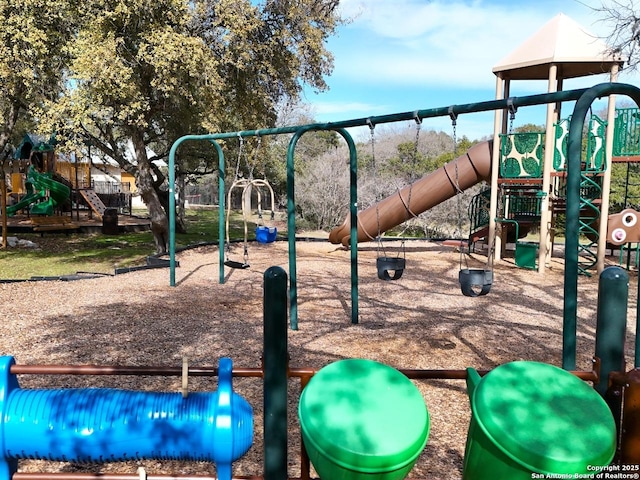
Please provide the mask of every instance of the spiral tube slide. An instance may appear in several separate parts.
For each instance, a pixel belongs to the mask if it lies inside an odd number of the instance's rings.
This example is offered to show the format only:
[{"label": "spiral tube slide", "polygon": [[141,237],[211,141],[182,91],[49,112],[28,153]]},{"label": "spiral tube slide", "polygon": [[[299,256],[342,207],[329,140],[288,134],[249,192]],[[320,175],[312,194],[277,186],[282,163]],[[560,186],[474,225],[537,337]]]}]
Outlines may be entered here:
[{"label": "spiral tube slide", "polygon": [[181,393],[147,392],[100,388],[49,390],[26,390],[19,387],[16,376],[10,373],[13,357],[3,355],[0,359],[0,480],[9,480],[16,471],[19,459],[39,459],[72,462],[109,462],[141,459],[208,461],[216,463],[218,479],[231,480],[231,463],[242,456],[250,448],[253,438],[253,412],[247,401],[232,390],[232,361],[221,357],[219,365],[217,392],[192,392],[185,398]]},{"label": "spiral tube slide", "polygon": [[[482,181],[490,181],[493,141],[486,141],[473,146],[463,155],[453,160],[437,170],[425,176],[408,186],[358,214],[358,243],[373,240],[382,233],[414,217],[456,195],[458,190],[462,191]],[[343,223],[330,232],[329,239],[331,243],[348,246],[350,241],[350,215],[347,216]]]}]

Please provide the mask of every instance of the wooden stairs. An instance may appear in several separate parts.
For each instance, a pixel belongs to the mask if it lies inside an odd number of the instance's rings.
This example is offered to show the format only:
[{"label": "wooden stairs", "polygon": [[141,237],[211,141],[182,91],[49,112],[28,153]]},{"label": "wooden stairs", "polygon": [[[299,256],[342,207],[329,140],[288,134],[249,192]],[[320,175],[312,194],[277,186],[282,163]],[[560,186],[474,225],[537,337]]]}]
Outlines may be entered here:
[{"label": "wooden stairs", "polygon": [[93,212],[97,215],[101,220],[107,207],[104,204],[97,194],[93,189],[84,189],[79,191]]}]

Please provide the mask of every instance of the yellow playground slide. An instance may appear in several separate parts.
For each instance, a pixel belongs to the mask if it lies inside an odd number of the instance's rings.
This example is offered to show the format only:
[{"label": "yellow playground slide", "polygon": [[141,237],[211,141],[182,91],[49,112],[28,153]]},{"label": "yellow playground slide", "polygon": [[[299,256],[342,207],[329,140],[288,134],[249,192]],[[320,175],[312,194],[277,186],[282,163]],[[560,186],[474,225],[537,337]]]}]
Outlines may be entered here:
[{"label": "yellow playground slide", "polygon": [[[358,242],[364,242],[376,239],[378,235],[410,219],[456,195],[458,188],[462,191],[482,181],[490,181],[493,141],[487,141],[475,145],[463,155],[401,190],[373,205],[358,214]],[[348,246],[350,241],[350,213],[341,225],[335,228],[330,232],[329,239],[331,243]]]}]

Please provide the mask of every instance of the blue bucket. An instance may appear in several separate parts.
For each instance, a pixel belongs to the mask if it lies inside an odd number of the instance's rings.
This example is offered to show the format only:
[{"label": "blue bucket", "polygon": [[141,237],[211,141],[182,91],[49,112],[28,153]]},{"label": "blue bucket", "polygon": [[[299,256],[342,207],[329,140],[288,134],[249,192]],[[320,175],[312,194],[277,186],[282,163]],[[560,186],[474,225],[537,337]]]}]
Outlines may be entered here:
[{"label": "blue bucket", "polygon": [[258,226],[256,229],[256,238],[257,242],[266,244],[267,243],[271,243],[276,240],[277,232],[277,228],[275,227]]}]

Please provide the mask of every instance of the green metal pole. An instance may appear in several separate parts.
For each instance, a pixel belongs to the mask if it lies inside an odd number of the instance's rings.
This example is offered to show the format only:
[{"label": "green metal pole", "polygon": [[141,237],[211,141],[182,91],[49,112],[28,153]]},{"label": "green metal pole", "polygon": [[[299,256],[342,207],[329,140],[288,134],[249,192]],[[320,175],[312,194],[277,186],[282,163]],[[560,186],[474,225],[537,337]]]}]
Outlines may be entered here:
[{"label": "green metal pole", "polygon": [[168,183],[169,205],[169,248],[170,286],[175,286],[176,282],[175,277],[175,208],[175,154],[179,145],[187,139],[183,136],[173,144],[170,150],[168,166]]},{"label": "green metal pole", "polygon": [[601,361],[599,382],[594,387],[603,397],[608,388],[609,373],[619,371],[624,371],[624,350],[629,284],[629,276],[624,268],[617,266],[609,266],[604,269],[600,275],[598,292],[595,355]]},{"label": "green metal pole", "polygon": [[[216,136],[208,135],[186,135],[175,141],[170,150],[169,156],[168,167],[169,217],[169,230],[170,286],[176,286],[175,273],[176,264],[175,257],[175,245],[176,241],[175,236],[175,212],[176,208],[175,203],[175,157],[178,147],[186,141],[210,141],[214,146],[219,157],[219,177],[221,180],[221,194],[219,194],[221,212],[224,214],[224,174],[225,168],[223,151],[218,143],[214,141]],[[223,283],[224,277],[224,273],[222,264],[224,260],[223,253],[223,248],[219,246],[221,253],[220,252],[221,264],[221,278],[220,283]],[[224,230],[219,228],[219,238],[224,240]],[[219,245],[224,245],[223,240]],[[224,220],[219,221],[221,225]]]},{"label": "green metal pole", "polygon": [[[298,330],[297,274],[296,259],[295,230],[295,175],[294,156],[295,148],[301,136],[310,131],[325,130],[323,126],[316,124],[298,129],[290,141],[287,154],[287,202],[290,287],[289,295],[290,299],[290,326],[292,330]],[[355,143],[351,135],[344,129],[334,130],[343,137],[347,143],[350,155],[350,197],[351,231],[350,246],[351,268],[351,298],[352,302],[351,317],[352,323],[357,324],[359,315],[358,290],[358,266],[357,243],[357,153]]]},{"label": "green metal pole", "polygon": [[564,287],[563,333],[563,368],[570,370],[576,370],[577,299],[578,285],[579,222],[580,210],[580,188],[581,166],[582,134],[586,116],[593,102],[598,98],[614,94],[622,94],[630,96],[640,106],[640,89],[632,85],[612,83],[603,83],[583,91],[577,101],[570,119],[567,147],[567,196],[566,219],[565,262]]},{"label": "green metal pole", "polygon": [[344,129],[340,129],[336,131],[346,140],[349,150],[350,180],[350,248],[351,270],[351,324],[359,324],[359,305],[358,282],[358,251],[357,247],[358,239],[357,228],[358,224],[357,220],[358,210],[357,169],[357,153],[355,144],[351,135]]},{"label": "green metal pole", "polygon": [[377,125],[402,121],[414,121],[418,118],[421,119],[481,112],[508,108],[512,106],[517,108],[558,102],[575,101],[589,89],[577,89],[565,91],[504,99],[435,108],[376,116],[365,117],[343,121],[311,124],[283,127],[199,135],[190,135],[178,139],[175,143],[181,143],[183,139],[200,140],[225,139],[244,137],[286,134],[294,134],[302,129],[306,131],[313,130],[336,130],[370,125],[372,123]]},{"label": "green metal pole", "polygon": [[294,160],[295,146],[302,135],[313,128],[309,126],[297,130],[290,141],[288,148],[287,155],[287,225],[288,248],[290,285],[289,291],[290,305],[290,328],[293,330],[298,330],[297,280],[296,252],[295,235],[296,237],[295,206],[295,169]]},{"label": "green metal pole", "polygon": [[224,266],[225,256],[224,247],[225,249],[225,214],[226,210],[225,183],[225,160],[223,151],[220,145],[214,140],[209,140],[214,146],[218,155],[219,162],[218,162],[219,196],[219,221],[218,236],[219,258],[219,284],[224,284],[225,278]]},{"label": "green metal pole", "polygon": [[635,339],[634,362],[634,368],[639,369],[640,367],[640,335],[637,333],[640,332],[640,269],[638,269],[637,295],[636,316],[636,334]]},{"label": "green metal pole", "polygon": [[287,378],[288,356],[287,327],[287,274],[282,268],[277,266],[268,268],[264,274],[263,321],[263,363],[264,379],[263,394],[264,416],[264,480],[284,480],[288,479],[287,468]]}]

